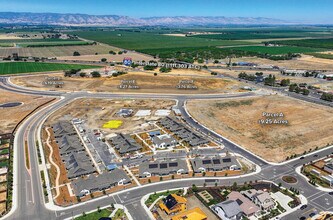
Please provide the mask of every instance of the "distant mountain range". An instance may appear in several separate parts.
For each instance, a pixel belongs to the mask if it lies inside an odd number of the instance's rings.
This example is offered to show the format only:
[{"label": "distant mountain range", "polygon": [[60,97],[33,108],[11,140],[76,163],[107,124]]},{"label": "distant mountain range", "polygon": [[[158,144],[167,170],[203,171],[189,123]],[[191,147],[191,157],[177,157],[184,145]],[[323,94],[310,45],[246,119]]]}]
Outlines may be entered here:
[{"label": "distant mountain range", "polygon": [[266,25],[287,24],[291,24],[286,21],[276,19],[259,17],[234,17],[212,16],[211,17],[205,16],[193,16],[157,17],[133,18],[128,16],[110,15],[98,15],[76,14],[45,13],[8,12],[0,12],[0,23],[5,24],[18,24],[41,25],[53,25],[76,26],[183,26],[206,25]]}]

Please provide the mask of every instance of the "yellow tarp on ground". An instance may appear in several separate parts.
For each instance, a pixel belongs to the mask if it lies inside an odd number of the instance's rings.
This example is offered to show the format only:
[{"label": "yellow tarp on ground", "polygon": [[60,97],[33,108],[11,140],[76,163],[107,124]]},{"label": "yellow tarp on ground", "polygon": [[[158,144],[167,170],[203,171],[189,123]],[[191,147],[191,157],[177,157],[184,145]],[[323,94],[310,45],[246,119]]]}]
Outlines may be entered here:
[{"label": "yellow tarp on ground", "polygon": [[103,128],[107,128],[114,129],[119,128],[122,124],[123,122],[120,120],[113,120],[106,122],[103,126]]}]

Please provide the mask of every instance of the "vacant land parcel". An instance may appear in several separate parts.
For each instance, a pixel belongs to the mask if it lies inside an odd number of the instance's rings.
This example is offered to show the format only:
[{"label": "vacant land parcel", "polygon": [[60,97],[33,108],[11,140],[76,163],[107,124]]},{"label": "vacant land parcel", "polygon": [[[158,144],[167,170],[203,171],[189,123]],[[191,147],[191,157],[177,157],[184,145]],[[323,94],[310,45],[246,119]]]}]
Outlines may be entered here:
[{"label": "vacant land parcel", "polygon": [[18,122],[37,107],[52,99],[39,96],[30,96],[9,92],[2,90],[0,90],[0,104],[11,103],[17,102],[22,104],[15,107],[1,108],[0,109],[0,134],[6,133],[10,133]]},{"label": "vacant land parcel", "polygon": [[[294,154],[300,154],[311,149],[320,148],[333,143],[333,133],[331,132],[333,128],[333,110],[330,108],[301,101],[285,97],[274,95],[276,96],[269,96],[231,100],[222,100],[192,101],[188,102],[188,108],[193,117],[213,130],[237,143],[243,147],[264,158],[269,161],[280,162]],[[288,124],[260,124],[259,119],[270,119],[287,120]],[[263,116],[263,112],[270,113],[282,113],[283,117],[276,118]]]},{"label": "vacant land parcel", "polygon": [[51,63],[50,63],[28,62],[2,62],[4,63],[0,63],[0,75],[10,74],[25,73],[40,72],[57,71],[61,70],[80,69],[88,69],[97,68],[100,66],[84,65],[71,64]]}]

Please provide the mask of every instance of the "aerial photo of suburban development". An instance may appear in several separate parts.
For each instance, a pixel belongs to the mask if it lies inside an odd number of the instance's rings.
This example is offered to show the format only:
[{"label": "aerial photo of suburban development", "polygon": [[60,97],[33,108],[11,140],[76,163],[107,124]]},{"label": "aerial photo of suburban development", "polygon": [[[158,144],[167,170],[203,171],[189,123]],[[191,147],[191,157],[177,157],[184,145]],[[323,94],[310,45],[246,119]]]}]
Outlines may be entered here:
[{"label": "aerial photo of suburban development", "polygon": [[0,219],[17,220],[276,220],[333,220],[333,0],[297,0],[264,1],[260,0],[156,1],[148,0],[80,1],[0,0]]}]

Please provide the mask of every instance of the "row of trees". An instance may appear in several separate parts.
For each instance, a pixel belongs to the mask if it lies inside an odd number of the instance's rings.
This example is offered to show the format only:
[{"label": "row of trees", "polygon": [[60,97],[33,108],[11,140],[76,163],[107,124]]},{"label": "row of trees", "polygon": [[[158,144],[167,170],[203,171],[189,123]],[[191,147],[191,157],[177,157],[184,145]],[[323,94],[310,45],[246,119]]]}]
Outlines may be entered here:
[{"label": "row of trees", "polygon": [[308,89],[304,88],[302,88],[295,83],[293,85],[292,83],[289,87],[289,92],[294,92],[298,94],[309,95],[310,91]]}]

